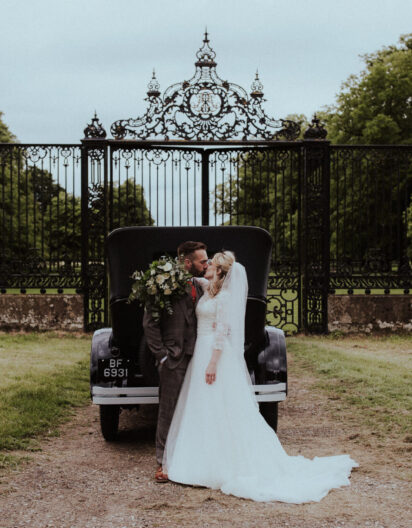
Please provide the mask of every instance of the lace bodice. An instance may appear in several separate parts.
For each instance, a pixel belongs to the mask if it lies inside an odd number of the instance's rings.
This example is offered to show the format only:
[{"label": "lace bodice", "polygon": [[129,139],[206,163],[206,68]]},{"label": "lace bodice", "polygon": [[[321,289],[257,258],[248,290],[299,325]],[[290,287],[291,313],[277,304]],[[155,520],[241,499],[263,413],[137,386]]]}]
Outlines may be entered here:
[{"label": "lace bodice", "polygon": [[199,301],[196,308],[197,322],[197,335],[208,335],[213,332],[215,328],[214,329],[216,318],[216,309],[217,305],[216,301],[216,297],[211,298],[206,291]]},{"label": "lace bodice", "polygon": [[197,322],[197,336],[205,336],[214,335],[214,348],[222,351],[225,339],[230,334],[230,330],[229,326],[225,320],[224,312],[225,298],[225,293],[220,293],[214,297],[210,297],[207,291],[206,291],[199,301],[196,308]]}]

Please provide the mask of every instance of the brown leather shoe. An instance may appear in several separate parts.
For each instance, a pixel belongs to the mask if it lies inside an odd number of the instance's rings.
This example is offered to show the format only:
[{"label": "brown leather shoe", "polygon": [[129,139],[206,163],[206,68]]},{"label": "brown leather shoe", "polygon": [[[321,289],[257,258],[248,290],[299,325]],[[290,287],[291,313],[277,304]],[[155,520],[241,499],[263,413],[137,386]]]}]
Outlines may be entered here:
[{"label": "brown leather shoe", "polygon": [[156,483],[165,483],[169,481],[168,476],[167,474],[163,472],[163,470],[162,466],[159,466],[155,474],[155,479]]}]

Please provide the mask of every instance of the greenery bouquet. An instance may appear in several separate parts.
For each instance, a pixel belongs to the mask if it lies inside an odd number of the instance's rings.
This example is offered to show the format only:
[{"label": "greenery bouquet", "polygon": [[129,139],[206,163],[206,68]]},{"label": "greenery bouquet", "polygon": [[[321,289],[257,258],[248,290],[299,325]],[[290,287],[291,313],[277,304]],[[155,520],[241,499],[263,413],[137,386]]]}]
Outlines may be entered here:
[{"label": "greenery bouquet", "polygon": [[173,314],[172,301],[177,298],[187,294],[187,285],[192,276],[185,268],[183,263],[177,258],[173,258],[168,256],[163,256],[159,259],[152,262],[146,271],[135,271],[131,276],[135,281],[132,285],[132,290],[129,296],[129,302],[136,300],[150,309],[153,317],[157,322],[160,318],[161,313],[164,309],[169,315]]}]

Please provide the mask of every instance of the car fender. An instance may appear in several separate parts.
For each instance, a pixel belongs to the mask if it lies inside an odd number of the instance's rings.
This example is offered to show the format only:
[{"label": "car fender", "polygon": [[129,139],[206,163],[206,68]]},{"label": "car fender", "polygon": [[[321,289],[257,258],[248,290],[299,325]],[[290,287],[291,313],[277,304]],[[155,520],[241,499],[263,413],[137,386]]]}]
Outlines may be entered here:
[{"label": "car fender", "polygon": [[274,382],[282,382],[287,383],[287,367],[286,344],[285,335],[283,330],[270,326],[265,326],[266,338],[266,344],[264,349],[258,354],[258,372],[259,382],[264,384]]},{"label": "car fender", "polygon": [[90,361],[90,384],[92,388],[97,382],[97,377],[98,359],[102,359],[109,358],[113,356],[113,352],[110,345],[112,330],[111,328],[102,328],[94,332],[92,340],[91,348]]}]

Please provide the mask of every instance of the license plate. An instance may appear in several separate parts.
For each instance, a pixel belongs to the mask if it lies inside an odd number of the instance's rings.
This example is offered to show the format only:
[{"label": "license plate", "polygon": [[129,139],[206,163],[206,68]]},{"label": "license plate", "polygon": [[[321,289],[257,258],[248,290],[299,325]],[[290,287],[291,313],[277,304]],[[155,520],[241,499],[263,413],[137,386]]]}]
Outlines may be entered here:
[{"label": "license plate", "polygon": [[109,358],[105,359],[99,359],[98,364],[99,379],[106,381],[114,381],[126,379],[128,378],[129,372],[131,365],[130,359],[120,358]]}]

